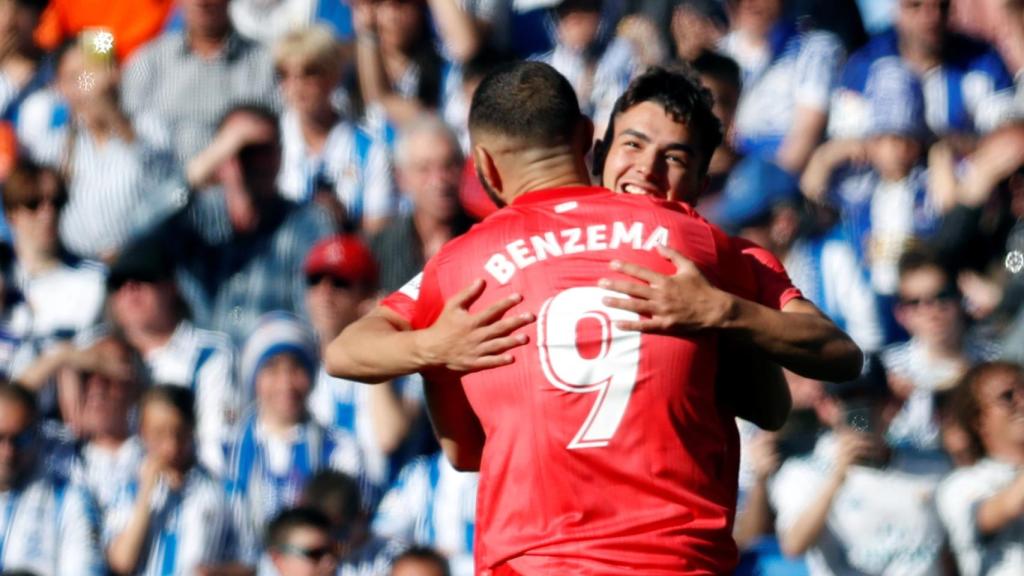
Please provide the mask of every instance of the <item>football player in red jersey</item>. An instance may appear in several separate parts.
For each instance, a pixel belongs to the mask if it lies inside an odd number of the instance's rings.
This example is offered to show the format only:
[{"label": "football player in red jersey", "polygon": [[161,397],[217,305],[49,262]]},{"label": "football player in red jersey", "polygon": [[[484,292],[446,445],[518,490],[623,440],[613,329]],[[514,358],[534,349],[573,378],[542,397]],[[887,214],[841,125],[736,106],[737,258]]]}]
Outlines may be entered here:
[{"label": "football player in red jersey", "polygon": [[[566,81],[540,64],[521,64],[485,82],[474,101],[471,125],[482,179],[498,198],[513,204],[449,246],[427,266],[416,303],[410,333],[378,316],[361,333],[375,344],[377,359],[357,358],[334,344],[328,354],[329,370],[370,379],[438,365],[449,369],[440,380],[456,371],[492,366],[500,368],[462,377],[462,384],[435,384],[427,391],[440,436],[455,464],[474,464],[483,449],[478,549],[480,567],[536,573],[558,572],[615,573],[625,566],[651,573],[719,573],[730,570],[735,556],[728,530],[734,501],[729,503],[727,439],[714,398],[715,338],[705,333],[678,338],[624,331],[623,323],[638,322],[639,314],[606,305],[610,293],[595,286],[612,258],[632,258],[654,273],[667,274],[668,264],[654,249],[671,245],[689,259],[670,253],[678,266],[689,265],[704,284],[695,294],[703,311],[691,317],[693,327],[728,325],[742,307],[716,286],[742,293],[753,283],[736,246],[684,206],[588,188],[583,155],[589,146],[590,126],[580,115]],[[540,312],[535,344],[504,352],[527,339],[525,333],[511,333],[532,319],[529,311],[491,323],[513,305]],[[454,340],[433,321],[443,314],[470,333]],[[485,289],[480,282],[450,298],[475,275],[494,278]],[[684,151],[699,163],[698,150],[691,144]],[[591,490],[579,490],[581,479],[594,482]],[[750,328],[736,321],[736,332]]]}]

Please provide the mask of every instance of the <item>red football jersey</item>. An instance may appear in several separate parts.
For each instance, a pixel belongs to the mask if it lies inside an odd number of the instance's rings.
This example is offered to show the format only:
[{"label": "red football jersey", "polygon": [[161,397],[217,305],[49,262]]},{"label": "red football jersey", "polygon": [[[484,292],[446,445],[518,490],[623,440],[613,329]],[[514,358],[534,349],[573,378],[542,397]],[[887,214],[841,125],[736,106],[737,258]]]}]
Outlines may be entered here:
[{"label": "red football jersey", "polygon": [[438,317],[445,300],[477,278],[487,279],[485,294],[473,305],[476,311],[516,291],[525,298],[513,312],[532,311],[539,317],[535,325],[524,328],[532,342],[513,351],[517,361],[509,366],[462,376],[461,385],[485,432],[477,512],[476,553],[478,569],[485,570],[504,563],[524,574],[618,574],[630,570],[645,574],[722,574],[733,570],[737,555],[730,531],[735,504],[735,430],[730,415],[720,413],[715,396],[716,338],[712,333],[683,338],[619,331],[615,320],[636,318],[636,314],[604,306],[601,298],[613,294],[597,287],[597,279],[614,275],[608,265],[613,258],[633,262],[663,273],[673,273],[672,265],[654,250],[660,244],[671,246],[693,261],[714,285],[753,300],[759,280],[740,248],[684,205],[594,188],[569,188],[528,193],[447,245],[427,264],[420,284],[383,303],[412,320],[413,328],[427,327]]}]

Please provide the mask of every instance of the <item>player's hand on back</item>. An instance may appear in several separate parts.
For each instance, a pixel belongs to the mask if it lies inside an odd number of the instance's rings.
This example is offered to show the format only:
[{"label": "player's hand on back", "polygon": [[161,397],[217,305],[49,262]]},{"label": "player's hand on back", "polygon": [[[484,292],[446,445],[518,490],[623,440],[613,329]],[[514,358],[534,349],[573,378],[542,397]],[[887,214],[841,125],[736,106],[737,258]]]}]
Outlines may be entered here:
[{"label": "player's hand on back", "polygon": [[523,299],[521,295],[513,294],[496,302],[476,313],[470,313],[470,307],[482,296],[485,285],[484,280],[477,280],[449,300],[434,324],[420,332],[418,347],[433,366],[444,367],[455,372],[471,372],[506,365],[515,361],[510,350],[528,343],[529,337],[525,334],[513,334],[516,330],[535,321],[533,313],[522,313],[506,317],[506,313]]},{"label": "player's hand on back", "polygon": [[607,306],[639,313],[644,318],[634,321],[621,321],[617,323],[620,329],[646,332],[684,334],[719,327],[727,313],[729,295],[715,287],[707,280],[694,263],[675,250],[665,247],[659,247],[659,252],[676,266],[676,273],[670,276],[661,274],[639,265],[626,262],[612,261],[611,269],[641,281],[604,279],[599,282],[600,287],[624,294],[623,298],[608,297],[603,301]]}]

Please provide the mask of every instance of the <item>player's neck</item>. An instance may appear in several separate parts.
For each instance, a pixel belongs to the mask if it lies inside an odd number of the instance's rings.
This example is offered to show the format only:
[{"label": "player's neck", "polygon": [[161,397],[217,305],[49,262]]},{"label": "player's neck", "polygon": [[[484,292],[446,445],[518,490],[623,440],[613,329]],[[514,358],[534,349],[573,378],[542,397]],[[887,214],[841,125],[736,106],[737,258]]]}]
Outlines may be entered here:
[{"label": "player's neck", "polygon": [[563,156],[553,156],[549,158],[539,159],[526,166],[520,171],[512,171],[519,176],[508,182],[510,194],[506,194],[505,201],[510,202],[521,195],[540,190],[571,187],[588,187],[592,185],[585,165],[581,159],[568,158]]}]

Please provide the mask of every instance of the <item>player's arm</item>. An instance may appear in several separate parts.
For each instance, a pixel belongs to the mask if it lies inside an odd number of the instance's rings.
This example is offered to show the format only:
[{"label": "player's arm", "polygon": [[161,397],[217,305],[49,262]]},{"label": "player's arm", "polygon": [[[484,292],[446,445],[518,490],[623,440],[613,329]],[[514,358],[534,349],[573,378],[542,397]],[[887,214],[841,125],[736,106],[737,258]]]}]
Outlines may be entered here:
[{"label": "player's arm", "polygon": [[782,370],[761,351],[756,349],[747,341],[726,337],[719,340],[719,358],[716,385],[720,400],[732,408],[735,415],[756,425],[763,430],[777,431],[785,424],[792,406],[792,400],[788,384]]},{"label": "player's arm", "polygon": [[431,422],[444,454],[455,469],[464,472],[473,472],[479,470],[485,438],[484,431],[467,398],[464,389],[455,376],[450,373],[443,377],[426,375],[424,385],[427,406]]},{"label": "player's arm", "polygon": [[605,303],[613,307],[636,312],[645,317],[639,320],[618,322],[622,329],[657,333],[686,334],[709,329],[721,330],[751,343],[779,365],[805,377],[831,381],[845,381],[855,378],[860,372],[863,360],[861,351],[851,339],[811,303],[801,298],[792,299],[778,311],[717,288],[708,281],[694,263],[673,249],[662,247],[661,254],[676,264],[676,273],[669,277],[638,265],[616,261],[611,264],[613,269],[643,282],[603,279],[600,284],[605,288],[625,294],[631,298],[607,298]]},{"label": "player's arm", "polygon": [[325,356],[325,367],[331,376],[372,383],[379,383],[401,376],[441,367],[456,372],[469,372],[506,365],[512,362],[511,349],[526,343],[529,339],[523,334],[513,334],[517,329],[534,321],[534,314],[526,313],[504,318],[506,312],[521,301],[520,295],[513,295],[499,301],[477,313],[470,313],[469,307],[483,294],[485,283],[478,280],[446,302],[436,320],[426,328],[414,329],[410,320],[384,306],[379,306],[371,313],[347,327],[328,347]]}]

